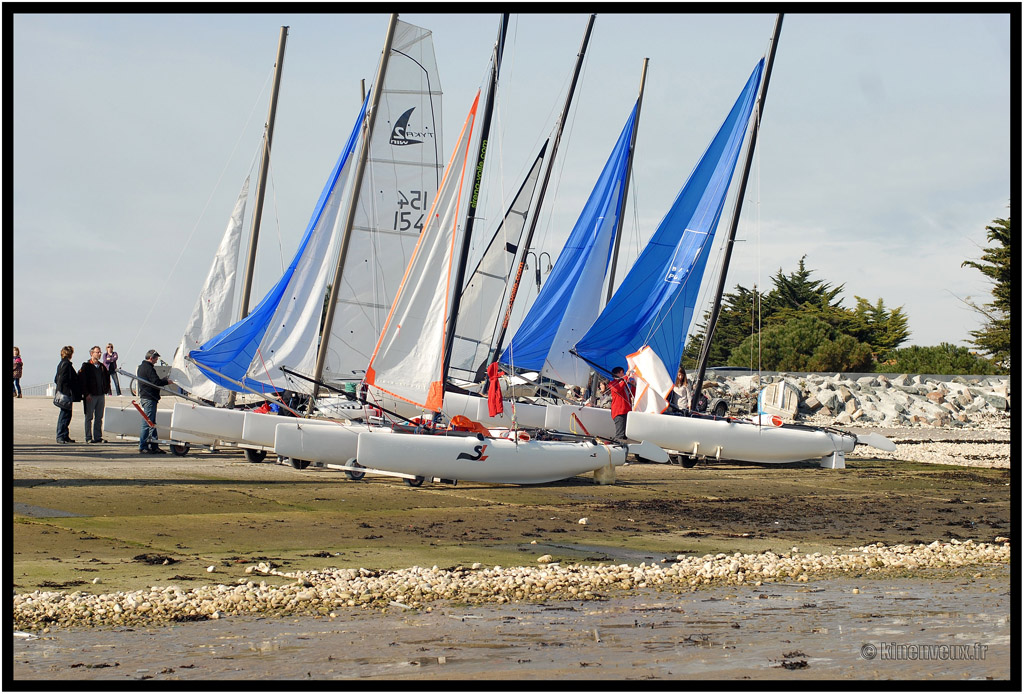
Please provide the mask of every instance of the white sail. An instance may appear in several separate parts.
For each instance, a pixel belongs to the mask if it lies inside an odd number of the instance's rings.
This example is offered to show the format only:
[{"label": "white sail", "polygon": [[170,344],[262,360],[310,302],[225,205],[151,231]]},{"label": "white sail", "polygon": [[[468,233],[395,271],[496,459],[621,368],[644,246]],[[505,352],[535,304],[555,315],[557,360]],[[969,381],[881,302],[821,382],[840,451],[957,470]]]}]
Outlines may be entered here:
[{"label": "white sail", "polygon": [[329,384],[361,380],[399,285],[400,279],[420,235],[437,192],[444,163],[441,134],[441,89],[430,31],[398,21],[370,144],[369,155],[351,233],[330,336],[325,336],[327,351],[322,380]]},{"label": "white sail", "polygon": [[634,399],[633,411],[653,413],[663,412],[668,406],[668,396],[673,387],[674,382],[661,360],[651,347],[645,345],[641,350],[626,357],[629,370],[636,381],[636,393]]},{"label": "white sail", "polygon": [[[429,206],[435,197],[441,170],[441,93],[430,31],[398,21],[386,71],[356,209],[331,334],[324,337],[329,347],[322,380],[332,384],[361,379]],[[248,377],[275,387],[310,393],[314,383],[281,370],[312,376],[315,368],[323,310],[337,260],[353,183],[351,173],[362,153],[358,150],[349,158],[328,197],[309,244],[249,368]],[[359,149],[366,139],[359,137]]]},{"label": "white sail", "polygon": [[481,381],[496,335],[497,323],[507,302],[504,300],[510,286],[512,270],[519,253],[546,148],[546,142],[535,161],[473,272],[469,277],[463,290],[450,368],[453,374],[468,381]]},{"label": "white sail", "polygon": [[206,279],[185,329],[181,342],[174,355],[170,377],[178,385],[195,396],[221,404],[228,402],[229,392],[203,376],[196,367],[184,358],[190,350],[195,349],[225,329],[233,322],[236,279],[243,223],[248,195],[250,179],[246,177]]},{"label": "white sail", "polygon": [[438,194],[403,278],[393,305],[368,366],[365,382],[375,390],[436,412],[442,410],[445,333],[453,292],[456,252],[464,230],[466,198],[468,194],[467,171],[471,172],[470,143],[480,96],[478,92],[445,172]]}]

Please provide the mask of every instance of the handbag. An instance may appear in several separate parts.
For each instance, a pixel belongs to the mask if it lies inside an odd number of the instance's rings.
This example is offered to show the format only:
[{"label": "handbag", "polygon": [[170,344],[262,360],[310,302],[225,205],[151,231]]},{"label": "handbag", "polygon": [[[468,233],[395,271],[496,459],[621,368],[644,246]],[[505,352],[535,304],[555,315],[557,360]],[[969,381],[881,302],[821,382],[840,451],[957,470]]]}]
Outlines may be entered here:
[{"label": "handbag", "polygon": [[72,397],[58,390],[55,392],[53,400],[54,405],[62,409],[70,409],[72,406]]}]

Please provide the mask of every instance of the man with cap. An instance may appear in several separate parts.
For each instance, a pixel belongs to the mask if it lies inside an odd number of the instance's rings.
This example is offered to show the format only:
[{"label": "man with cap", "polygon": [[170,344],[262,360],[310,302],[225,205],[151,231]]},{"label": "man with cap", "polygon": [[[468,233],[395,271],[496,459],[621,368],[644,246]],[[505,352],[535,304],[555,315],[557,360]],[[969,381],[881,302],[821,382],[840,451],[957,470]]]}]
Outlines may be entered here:
[{"label": "man with cap", "polygon": [[[169,379],[162,378],[156,373],[155,364],[161,355],[154,349],[150,349],[146,354],[144,359],[138,368],[137,373],[139,380],[139,395],[141,407],[147,418],[155,425],[157,413],[157,404],[160,398],[160,389],[156,386],[166,386],[174,382]],[[139,450],[140,454],[166,454],[164,450],[160,449],[156,443],[157,433],[155,426],[151,426],[143,419],[140,435]]]}]

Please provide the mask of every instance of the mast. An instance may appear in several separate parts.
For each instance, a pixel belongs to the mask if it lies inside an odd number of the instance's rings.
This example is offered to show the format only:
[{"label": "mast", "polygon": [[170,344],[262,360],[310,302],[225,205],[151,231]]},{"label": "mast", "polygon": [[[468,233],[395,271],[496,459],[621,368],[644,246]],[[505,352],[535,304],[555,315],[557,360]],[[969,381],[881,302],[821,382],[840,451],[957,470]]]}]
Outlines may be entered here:
[{"label": "mast", "polygon": [[471,236],[477,209],[492,117],[495,96],[507,29],[509,14],[501,15],[499,31],[492,68],[491,78],[484,106],[484,114],[481,129],[473,187],[471,192],[459,260],[457,268],[452,302],[445,339],[445,348],[442,372],[442,383],[446,381],[450,366],[454,337],[468,258],[470,250]]},{"label": "mast", "polygon": [[257,196],[255,210],[253,215],[243,288],[241,297],[240,320],[245,318],[248,313],[254,264],[265,193],[265,186],[268,174],[271,147],[286,41],[289,26],[282,26],[281,28],[270,104],[257,187]]},{"label": "mast", "polygon": [[398,20],[398,14],[392,14],[387,29],[384,47],[373,86],[373,90],[362,134],[363,144],[355,172],[354,182],[347,211],[339,255],[332,283],[329,301],[321,336],[313,378],[313,390],[310,409],[319,392],[327,350],[327,337],[331,333],[342,272],[347,256],[352,227],[354,220],[359,192],[369,153],[369,139],[372,132],[377,112],[377,107],[383,88],[383,81],[390,55]]},{"label": "mast", "polygon": [[539,213],[553,169],[553,165],[558,146],[581,69],[585,53],[591,34],[596,15],[591,13],[580,49],[578,53],[573,75],[556,133],[552,146],[552,151],[538,197],[534,214],[525,241],[522,245],[522,255],[516,271],[502,324],[494,348],[493,355],[490,361],[495,361],[500,357],[512,310],[526,262],[526,254],[530,247],[539,217]]},{"label": "mast", "polygon": [[720,311],[725,287],[727,272],[735,239],[739,219],[751,167],[759,129],[764,107],[784,14],[780,13],[777,17],[773,33],[757,108],[757,117],[748,143],[744,167],[730,223],[730,227],[714,302],[698,362],[697,375],[690,405],[691,410],[695,410],[701,394],[710,348]]}]

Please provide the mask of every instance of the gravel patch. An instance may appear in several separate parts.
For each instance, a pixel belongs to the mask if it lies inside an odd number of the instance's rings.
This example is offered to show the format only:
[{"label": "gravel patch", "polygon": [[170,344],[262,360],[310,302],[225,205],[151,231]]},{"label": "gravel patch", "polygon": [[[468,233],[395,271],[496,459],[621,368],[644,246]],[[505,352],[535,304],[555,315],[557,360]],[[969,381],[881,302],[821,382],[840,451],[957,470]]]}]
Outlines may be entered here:
[{"label": "gravel patch", "polygon": [[538,566],[486,567],[478,564],[450,569],[415,567],[393,571],[331,568],[317,571],[281,572],[268,563],[253,564],[246,573],[289,580],[285,585],[273,585],[264,580],[240,579],[236,585],[209,585],[187,590],[174,585],[143,590],[96,595],[82,592],[36,591],[13,596],[13,628],[49,630],[50,626],[124,626],[218,619],[233,615],[319,614],[337,616],[336,611],[354,608],[432,609],[431,604],[440,601],[468,604],[503,603],[545,600],[596,600],[635,589],[694,589],[707,584],[759,585],[778,580],[806,582],[839,574],[908,571],[1010,562],[1010,540],[999,537],[995,543],[956,540],[913,545],[873,544],[830,553],[801,553],[796,547],[785,553],[725,554],[677,557],[650,564],[589,565],[550,563],[550,555],[537,558]]}]

